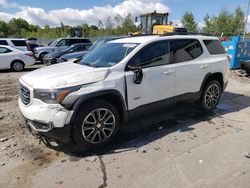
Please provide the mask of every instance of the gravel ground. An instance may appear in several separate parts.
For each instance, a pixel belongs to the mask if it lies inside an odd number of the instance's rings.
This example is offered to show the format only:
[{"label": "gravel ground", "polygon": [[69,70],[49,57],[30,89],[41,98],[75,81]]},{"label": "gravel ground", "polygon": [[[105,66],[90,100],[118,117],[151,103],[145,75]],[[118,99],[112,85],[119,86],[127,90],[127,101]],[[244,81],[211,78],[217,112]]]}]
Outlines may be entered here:
[{"label": "gravel ground", "polygon": [[[71,145],[66,145],[52,149],[47,147],[28,132],[23,130],[21,116],[18,110],[17,102],[18,96],[18,78],[27,72],[18,73],[7,71],[0,71],[0,183],[0,187],[94,187],[169,187],[250,187],[250,161],[249,157],[250,147],[249,139],[250,135],[250,88],[250,78],[237,76],[237,72],[232,71],[229,85],[218,107],[214,112],[205,114],[190,106],[177,107],[169,112],[164,112],[137,119],[125,124],[113,144],[94,151],[81,151]],[[35,66],[27,70],[28,72],[41,66]]]}]

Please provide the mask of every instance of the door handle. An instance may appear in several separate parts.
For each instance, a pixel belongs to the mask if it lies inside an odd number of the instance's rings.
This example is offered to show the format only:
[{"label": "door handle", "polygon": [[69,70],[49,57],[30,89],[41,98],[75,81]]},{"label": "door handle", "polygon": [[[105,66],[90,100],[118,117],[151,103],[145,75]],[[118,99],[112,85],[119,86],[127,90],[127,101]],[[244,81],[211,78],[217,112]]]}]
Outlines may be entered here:
[{"label": "door handle", "polygon": [[173,73],[175,72],[172,70],[168,70],[170,71],[164,71],[163,73],[166,75],[171,75],[169,74]]},{"label": "door handle", "polygon": [[204,69],[208,68],[208,65],[201,65],[201,68]]}]

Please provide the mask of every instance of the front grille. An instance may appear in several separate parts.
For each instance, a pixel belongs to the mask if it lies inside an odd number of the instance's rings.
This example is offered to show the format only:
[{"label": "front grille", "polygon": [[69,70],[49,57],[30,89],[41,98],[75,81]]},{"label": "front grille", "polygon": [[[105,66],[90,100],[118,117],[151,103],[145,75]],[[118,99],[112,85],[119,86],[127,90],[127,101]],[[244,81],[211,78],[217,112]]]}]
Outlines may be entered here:
[{"label": "front grille", "polygon": [[28,88],[20,84],[20,90],[19,95],[22,102],[26,105],[28,105],[30,102],[30,92]]}]

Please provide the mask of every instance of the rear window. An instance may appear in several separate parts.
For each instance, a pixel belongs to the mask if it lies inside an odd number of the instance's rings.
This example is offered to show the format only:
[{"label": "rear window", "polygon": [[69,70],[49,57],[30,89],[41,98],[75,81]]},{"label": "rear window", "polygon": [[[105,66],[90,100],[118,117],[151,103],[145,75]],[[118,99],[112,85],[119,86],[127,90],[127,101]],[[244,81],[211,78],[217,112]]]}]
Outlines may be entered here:
[{"label": "rear window", "polygon": [[0,40],[0,45],[8,45],[7,41],[5,40]]},{"label": "rear window", "polygon": [[11,40],[11,41],[14,45],[15,46],[21,47],[22,46],[27,46],[26,41],[24,40]]},{"label": "rear window", "polygon": [[225,50],[221,44],[219,40],[203,40],[203,41],[206,46],[208,50],[211,55],[224,54],[226,53]]}]

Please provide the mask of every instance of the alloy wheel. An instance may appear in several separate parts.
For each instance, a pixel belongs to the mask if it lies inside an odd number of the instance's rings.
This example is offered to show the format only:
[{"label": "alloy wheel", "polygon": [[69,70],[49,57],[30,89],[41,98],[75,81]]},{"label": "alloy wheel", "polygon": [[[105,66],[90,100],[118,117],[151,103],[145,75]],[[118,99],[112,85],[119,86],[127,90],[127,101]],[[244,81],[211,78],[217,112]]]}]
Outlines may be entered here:
[{"label": "alloy wheel", "polygon": [[214,84],[210,85],[207,89],[207,91],[206,91],[204,100],[206,107],[210,109],[214,108],[217,104],[219,100],[220,96],[220,89],[218,85],[217,84]]},{"label": "alloy wheel", "polygon": [[23,70],[23,64],[20,62],[15,62],[13,65],[13,69],[16,71],[20,71]]},{"label": "alloy wheel", "polygon": [[95,144],[103,143],[105,141],[109,138],[110,138],[115,129],[116,121],[114,114],[109,110],[104,108],[100,108],[96,109],[87,115],[83,122],[82,127],[82,134],[85,140],[90,143]]}]

